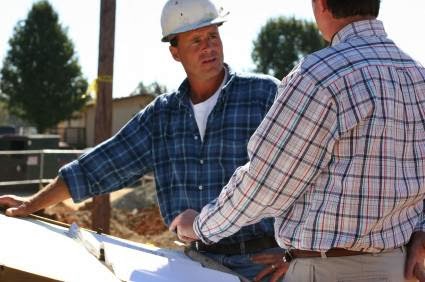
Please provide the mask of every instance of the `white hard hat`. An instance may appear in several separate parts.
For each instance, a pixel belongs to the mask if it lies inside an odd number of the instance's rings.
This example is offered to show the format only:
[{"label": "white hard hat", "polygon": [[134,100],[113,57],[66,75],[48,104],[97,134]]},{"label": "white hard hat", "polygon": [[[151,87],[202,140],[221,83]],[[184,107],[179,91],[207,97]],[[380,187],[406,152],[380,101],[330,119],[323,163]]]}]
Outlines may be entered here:
[{"label": "white hard hat", "polygon": [[163,36],[162,41],[167,42],[171,40],[170,36],[180,33],[215,24],[220,24],[226,21],[225,17],[229,13],[223,15],[223,9],[218,10],[215,4],[208,0],[168,0],[162,11],[161,20],[162,34]]}]

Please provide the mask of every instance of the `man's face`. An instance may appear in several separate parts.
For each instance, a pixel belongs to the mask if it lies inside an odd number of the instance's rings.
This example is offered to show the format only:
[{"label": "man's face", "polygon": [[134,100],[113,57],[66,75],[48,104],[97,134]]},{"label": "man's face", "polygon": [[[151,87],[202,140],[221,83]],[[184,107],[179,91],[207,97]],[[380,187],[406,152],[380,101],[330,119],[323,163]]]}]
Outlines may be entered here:
[{"label": "man's face", "polygon": [[220,74],[223,69],[223,48],[218,29],[216,25],[209,26],[179,34],[177,39],[178,43],[176,47],[170,47],[170,51],[172,54],[174,59],[181,62],[188,76],[202,80],[206,80],[214,77]]}]

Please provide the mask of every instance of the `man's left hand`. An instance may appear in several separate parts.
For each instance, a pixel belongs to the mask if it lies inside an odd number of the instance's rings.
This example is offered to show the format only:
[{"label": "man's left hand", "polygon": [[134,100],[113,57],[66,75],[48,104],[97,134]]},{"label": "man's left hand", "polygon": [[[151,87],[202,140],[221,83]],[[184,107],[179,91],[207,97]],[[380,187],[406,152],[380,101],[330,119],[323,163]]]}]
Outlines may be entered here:
[{"label": "man's left hand", "polygon": [[176,232],[179,239],[185,242],[190,242],[194,241],[199,240],[198,236],[195,233],[193,229],[193,223],[196,217],[199,213],[196,211],[192,209],[187,209],[176,217],[172,222],[170,225],[169,229],[170,231],[174,231]]},{"label": "man's left hand", "polygon": [[283,261],[284,252],[280,253],[267,253],[255,255],[251,257],[251,260],[256,263],[265,265],[264,269],[256,275],[254,281],[261,281],[265,277],[270,275],[270,282],[280,281],[287,271],[289,266],[289,263]]},{"label": "man's left hand", "polygon": [[421,282],[425,282],[425,270],[424,266],[425,252],[425,232],[418,231],[412,234],[411,240],[407,246],[407,253],[405,269],[405,278],[410,279],[415,277]]}]

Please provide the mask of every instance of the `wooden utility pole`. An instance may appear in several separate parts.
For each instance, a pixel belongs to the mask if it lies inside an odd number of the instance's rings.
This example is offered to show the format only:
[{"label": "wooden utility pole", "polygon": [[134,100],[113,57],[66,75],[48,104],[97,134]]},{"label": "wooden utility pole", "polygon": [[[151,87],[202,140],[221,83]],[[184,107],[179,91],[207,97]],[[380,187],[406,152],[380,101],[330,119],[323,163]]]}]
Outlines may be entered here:
[{"label": "wooden utility pole", "polygon": [[[115,21],[116,0],[101,0],[100,17],[99,48],[98,70],[97,87],[95,123],[95,144],[98,144],[109,138],[112,134],[112,97],[113,75],[114,49]],[[109,234],[110,230],[110,199],[109,194],[93,197],[92,224],[93,230],[102,230],[103,233]]]}]

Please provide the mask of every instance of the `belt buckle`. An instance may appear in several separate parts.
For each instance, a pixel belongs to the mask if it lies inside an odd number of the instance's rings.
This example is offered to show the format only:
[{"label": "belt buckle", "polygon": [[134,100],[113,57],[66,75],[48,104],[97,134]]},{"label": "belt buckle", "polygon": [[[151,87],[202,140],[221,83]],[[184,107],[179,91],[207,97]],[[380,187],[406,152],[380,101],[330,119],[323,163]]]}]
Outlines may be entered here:
[{"label": "belt buckle", "polygon": [[293,255],[291,254],[290,250],[285,249],[283,259],[284,262],[289,263],[294,259]]}]

